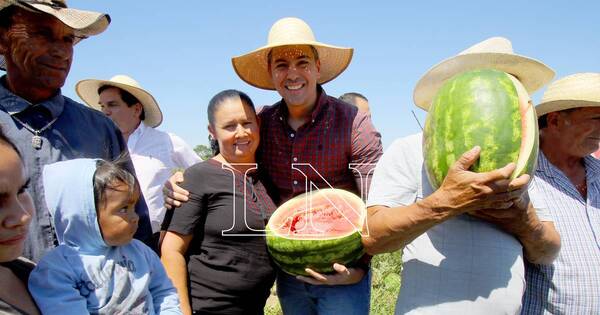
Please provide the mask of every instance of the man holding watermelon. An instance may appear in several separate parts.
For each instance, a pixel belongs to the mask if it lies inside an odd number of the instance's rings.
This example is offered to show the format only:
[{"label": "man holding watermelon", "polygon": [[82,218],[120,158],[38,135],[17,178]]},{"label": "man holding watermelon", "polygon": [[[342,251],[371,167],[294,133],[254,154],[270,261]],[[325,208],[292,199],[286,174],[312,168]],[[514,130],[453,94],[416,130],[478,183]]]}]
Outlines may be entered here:
[{"label": "man holding watermelon", "polygon": [[[275,23],[270,30],[267,45],[241,56],[232,58],[233,67],[240,78],[249,84],[258,88],[277,91],[283,99],[272,106],[265,106],[259,114],[261,121],[261,144],[258,162],[275,186],[273,199],[280,204],[293,197],[305,193],[308,185],[323,188],[333,187],[349,191],[359,196],[363,195],[370,182],[370,172],[382,154],[380,135],[372,124],[369,115],[342,101],[327,95],[321,85],[334,79],[346,69],[352,59],[353,49],[333,46],[317,42],[310,27],[303,21],[297,18],[283,18]],[[326,275],[307,270],[312,277],[293,277],[280,271],[277,281],[278,297],[285,314],[369,314],[370,280],[368,264],[366,260],[361,266],[349,267],[334,263],[335,274]],[[185,193],[176,186],[172,192],[169,188],[177,178],[172,178],[165,188],[165,202],[177,206],[173,199],[185,201]]]},{"label": "man holding watermelon", "polygon": [[598,149],[600,138],[600,73],[578,73],[555,81],[549,86],[536,110],[539,117],[541,152],[538,159],[538,166],[535,176],[537,184],[530,193],[532,202],[536,207],[540,204],[547,204],[562,239],[561,251],[552,265],[528,263],[526,270],[527,289],[524,297],[522,314],[597,314],[600,310],[600,161],[589,155]]},{"label": "man holding watermelon", "polygon": [[537,60],[514,54],[510,42],[503,38],[490,38],[431,68],[418,83],[414,93],[415,104],[429,112],[424,132],[395,141],[382,157],[375,170],[367,204],[369,236],[362,239],[368,252],[373,254],[403,249],[402,286],[396,306],[396,314],[517,314],[520,310],[525,284],[524,256],[531,263],[550,264],[560,248],[560,238],[552,223],[546,207],[540,205],[530,206],[527,190],[534,166],[537,152],[537,132],[535,113],[528,95],[550,81],[554,74],[552,70]]}]

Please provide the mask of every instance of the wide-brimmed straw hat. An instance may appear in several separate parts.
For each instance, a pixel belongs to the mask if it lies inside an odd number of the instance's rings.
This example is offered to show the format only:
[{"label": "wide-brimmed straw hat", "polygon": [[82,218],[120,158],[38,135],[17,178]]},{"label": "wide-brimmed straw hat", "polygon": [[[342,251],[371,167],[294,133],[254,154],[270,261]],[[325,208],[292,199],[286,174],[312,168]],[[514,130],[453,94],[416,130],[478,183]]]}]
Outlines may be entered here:
[{"label": "wide-brimmed straw hat", "polygon": [[320,63],[320,76],[318,83],[323,84],[334,79],[346,69],[352,59],[353,53],[353,49],[329,45],[316,41],[315,37],[309,25],[301,19],[292,17],[288,17],[281,19],[274,23],[269,32],[267,44],[249,53],[236,57],[232,58],[233,67],[240,78],[249,84],[259,88],[271,90],[275,90],[268,68],[268,62],[267,58],[270,51],[275,47],[294,45],[309,45],[314,47],[318,52]]},{"label": "wide-brimmed straw hat", "polygon": [[457,74],[467,71],[487,68],[500,70],[508,73],[516,77],[524,86],[527,92],[531,94],[552,80],[554,76],[554,72],[551,68],[539,61],[525,56],[514,54],[511,42],[507,39],[502,37],[494,37],[483,41],[461,52],[456,56],[445,60],[439,63],[428,70],[418,82],[414,90],[413,98],[416,105],[424,110],[428,110],[433,99],[444,82]]},{"label": "wide-brimmed straw hat", "polygon": [[76,84],[76,91],[80,98],[89,106],[100,111],[99,96],[98,89],[103,86],[111,86],[119,88],[128,92],[138,99],[144,109],[145,114],[145,118],[143,121],[146,125],[153,128],[159,126],[163,119],[161,110],[156,100],[150,93],[143,89],[137,81],[126,75],[117,75],[108,80],[88,79],[80,81]]},{"label": "wide-brimmed straw hat", "polygon": [[[110,23],[110,16],[107,14],[89,11],[80,10],[68,8],[64,0],[0,0],[0,11],[14,5],[30,11],[49,14],[55,17],[68,27],[74,29],[75,37],[74,44],[90,36],[96,35],[103,32],[107,28]],[[6,70],[6,63],[4,57],[0,54],[0,69]]]},{"label": "wide-brimmed straw hat", "polygon": [[596,107],[600,106],[600,73],[577,73],[557,80],[549,85],[543,96],[540,104],[536,106],[536,112],[539,117],[548,113],[574,108],[585,107]]}]

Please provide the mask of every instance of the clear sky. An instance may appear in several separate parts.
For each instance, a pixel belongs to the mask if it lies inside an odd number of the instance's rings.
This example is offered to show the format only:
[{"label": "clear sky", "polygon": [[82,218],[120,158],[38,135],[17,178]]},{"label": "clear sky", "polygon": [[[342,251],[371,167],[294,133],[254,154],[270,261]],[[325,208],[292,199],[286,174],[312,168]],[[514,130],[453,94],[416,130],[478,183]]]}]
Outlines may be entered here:
[{"label": "clear sky", "polygon": [[[257,105],[272,104],[280,99],[276,92],[257,89],[246,84],[237,77],[231,65],[231,57],[248,52],[266,44],[268,31],[275,21],[285,16],[296,16],[306,21],[312,28],[317,40],[329,44],[355,48],[354,57],[348,69],[335,80],[323,86],[327,93],[336,97],[345,92],[356,91],[366,95],[370,101],[374,123],[382,135],[385,148],[395,139],[420,131],[411,111],[424,123],[425,113],[414,106],[412,99],[413,87],[422,75],[433,65],[488,37],[503,36],[511,40],[516,53],[539,59],[554,69],[559,77],[578,72],[600,72],[600,1],[401,1],[276,1],[126,0],[69,0],[70,7],[107,12],[113,17],[109,29],[101,35],[85,40],[76,46],[74,63],[62,93],[79,101],[73,89],[77,81],[89,78],[108,79],[116,74],[127,74],[135,78],[158,99],[165,120],[159,128],[179,135],[191,145],[207,144],[207,130],[206,105],[212,96],[221,90],[233,88],[247,92]],[[539,91],[532,97],[536,102],[542,97]]]}]

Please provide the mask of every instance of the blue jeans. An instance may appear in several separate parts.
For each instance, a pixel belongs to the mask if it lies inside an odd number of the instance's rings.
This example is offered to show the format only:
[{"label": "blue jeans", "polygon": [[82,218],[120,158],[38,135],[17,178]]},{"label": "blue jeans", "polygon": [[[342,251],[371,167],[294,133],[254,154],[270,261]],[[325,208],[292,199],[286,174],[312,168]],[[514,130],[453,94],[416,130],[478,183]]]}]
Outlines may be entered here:
[{"label": "blue jeans", "polygon": [[340,314],[347,315],[365,315],[369,313],[370,303],[371,274],[370,270],[359,283],[349,285],[337,285],[333,286],[321,285],[313,285],[302,282],[291,276],[279,270],[277,277],[277,293],[284,315],[336,315]]}]

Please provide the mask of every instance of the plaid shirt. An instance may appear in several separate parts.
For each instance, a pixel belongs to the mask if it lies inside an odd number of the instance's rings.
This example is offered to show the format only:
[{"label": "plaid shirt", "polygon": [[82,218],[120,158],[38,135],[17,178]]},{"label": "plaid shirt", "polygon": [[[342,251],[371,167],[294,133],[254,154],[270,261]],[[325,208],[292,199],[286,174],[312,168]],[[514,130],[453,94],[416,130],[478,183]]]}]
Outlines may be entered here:
[{"label": "plaid shirt", "polygon": [[374,127],[368,115],[358,111],[356,107],[347,104],[335,98],[326,95],[322,88],[318,86],[319,96],[310,121],[296,130],[292,129],[287,123],[288,113],[286,104],[283,100],[271,106],[265,107],[261,112],[261,151],[258,159],[278,193],[275,199],[280,204],[297,195],[304,193],[310,189],[311,182],[319,188],[333,187],[347,190],[364,197],[375,165],[382,154],[381,137]]},{"label": "plaid shirt", "polygon": [[537,192],[530,194],[533,204],[542,203],[549,209],[556,227],[561,237],[561,249],[559,255],[552,265],[542,265],[526,264],[526,274],[527,286],[523,301],[522,314],[600,314],[600,161],[590,156],[584,158],[588,191],[587,200],[583,198],[567,177],[540,153],[535,177]]}]

